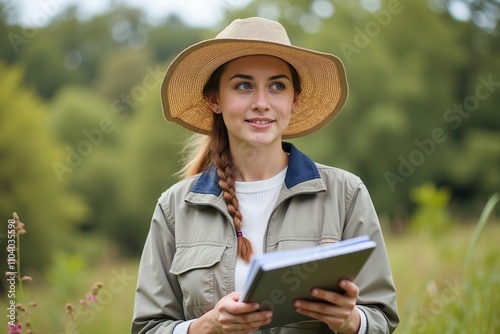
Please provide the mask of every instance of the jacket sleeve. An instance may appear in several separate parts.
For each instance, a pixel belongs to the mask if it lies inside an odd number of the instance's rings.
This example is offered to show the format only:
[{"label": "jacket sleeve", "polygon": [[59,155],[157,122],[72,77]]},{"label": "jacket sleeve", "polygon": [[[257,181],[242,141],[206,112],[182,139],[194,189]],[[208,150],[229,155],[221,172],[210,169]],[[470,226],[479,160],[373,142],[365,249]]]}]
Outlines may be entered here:
[{"label": "jacket sleeve", "polygon": [[357,236],[368,235],[377,245],[374,251],[359,274],[355,281],[360,290],[357,305],[365,314],[367,318],[368,333],[393,333],[399,322],[399,318],[397,312],[396,293],[384,240],[376,212],[368,192],[364,184],[360,183],[351,191],[346,201],[346,218],[344,228],[343,239],[348,239]]},{"label": "jacket sleeve", "polygon": [[169,270],[175,253],[175,244],[173,221],[168,219],[168,211],[163,209],[159,202],[154,212],[149,232],[145,244],[139,267],[137,287],[135,297],[134,312],[131,333],[136,334],[155,333],[160,334],[172,333],[176,325],[184,321],[184,316],[182,302],[182,292],[175,275],[170,274]]}]

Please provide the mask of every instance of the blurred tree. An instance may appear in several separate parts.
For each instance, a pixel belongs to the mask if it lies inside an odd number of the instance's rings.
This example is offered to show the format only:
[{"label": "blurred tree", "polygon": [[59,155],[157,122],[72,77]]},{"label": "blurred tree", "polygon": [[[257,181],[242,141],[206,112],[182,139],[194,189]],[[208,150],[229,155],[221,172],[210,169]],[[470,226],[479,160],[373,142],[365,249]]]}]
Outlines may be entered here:
[{"label": "blurred tree", "polygon": [[75,223],[84,220],[88,210],[79,196],[65,188],[64,184],[59,182],[52,168],[52,163],[62,155],[62,149],[48,128],[46,106],[34,92],[22,86],[22,69],[18,66],[11,68],[0,62],[0,126],[0,155],[2,163],[0,165],[0,215],[5,223],[13,211],[17,212],[26,226],[27,233],[22,239],[22,253],[26,255],[22,259],[22,265],[41,269],[47,264],[50,253],[59,247],[66,247],[68,238]]},{"label": "blurred tree", "polygon": [[18,33],[17,29],[13,29],[7,22],[7,13],[13,10],[14,4],[12,3],[8,3],[0,2],[0,35],[6,37],[1,39],[0,40],[0,59],[2,59],[8,64],[15,62],[16,58],[16,50],[12,47],[11,40],[14,34]]},{"label": "blurred tree", "polygon": [[[98,129],[101,121],[105,118],[111,118],[115,123],[118,117],[111,112],[110,103],[105,99],[101,97],[92,89],[77,86],[67,85],[59,91],[50,103],[50,124],[55,133],[61,141],[75,148],[80,141],[89,139],[85,134],[91,132],[92,129]],[[106,136],[106,143],[111,142],[109,136]]]},{"label": "blurred tree", "polygon": [[21,51],[22,62],[26,69],[25,80],[35,87],[40,94],[46,98],[51,98],[63,83],[71,82],[75,80],[72,73],[64,67],[64,46],[58,42],[52,34],[47,30],[42,30],[38,32],[37,36],[31,39],[26,43],[30,46]]},{"label": "blurred tree", "polygon": [[[499,103],[500,44],[498,40],[498,25],[492,30],[478,23],[486,11],[498,19],[498,3],[494,1],[443,0],[411,1],[253,0],[243,10],[227,4],[227,16],[217,28],[200,30],[185,26],[175,15],[158,25],[150,25],[141,11],[118,7],[113,11],[84,21],[77,19],[75,8],[70,8],[46,27],[31,29],[6,24],[6,15],[0,17],[0,31],[6,36],[19,36],[17,50],[9,39],[0,41],[0,56],[10,64],[19,63],[28,69],[23,80],[51,101],[49,111],[52,129],[64,144],[57,159],[66,186],[84,196],[92,210],[81,226],[88,230],[102,231],[132,253],[140,249],[150,216],[153,204],[161,191],[175,180],[171,175],[178,169],[178,152],[186,133],[162,120],[159,104],[159,86],[166,67],[155,64],[167,63],[184,48],[205,38],[212,38],[228,23],[238,17],[261,16],[280,20],[286,27],[293,44],[335,54],[344,61],[349,81],[350,94],[346,107],[336,120],[320,131],[294,142],[319,162],[344,168],[360,176],[367,185],[379,212],[395,215],[417,208],[408,195],[414,187],[431,180],[438,187],[445,185],[451,190],[455,213],[476,212],[474,206],[498,188],[500,115],[496,110]],[[452,8],[457,3],[466,4],[472,13],[469,19],[458,18]],[[100,137],[95,131],[105,117],[112,121],[101,125],[110,132]],[[73,166],[66,170],[68,155]]]},{"label": "blurred tree", "polygon": [[442,11],[446,10],[450,12],[450,14],[460,20],[465,21],[471,20],[474,24],[486,31],[491,32],[495,31],[497,29],[500,18],[500,2],[496,0],[429,0],[429,5],[438,11]]},{"label": "blurred tree", "polygon": [[65,145],[65,156],[54,163],[54,168],[59,179],[84,197],[92,210],[87,219],[82,221],[81,228],[85,230],[96,231],[113,219],[113,215],[108,215],[104,213],[115,212],[118,206],[117,197],[118,186],[121,181],[117,176],[120,170],[120,145],[118,133],[124,122],[111,108],[111,103],[101,97],[93,90],[86,88],[73,86],[69,86],[60,90],[51,104],[50,124],[54,132]]},{"label": "blurred tree", "polygon": [[166,123],[163,117],[158,93],[151,93],[140,103],[130,120],[125,126],[120,133],[124,147],[121,157],[121,168],[119,174],[120,181],[119,194],[120,209],[117,213],[116,209],[109,206],[110,215],[114,216],[106,225],[107,235],[120,242],[123,250],[132,254],[137,254],[141,252],[154,208],[161,193],[177,180],[172,175],[179,170],[180,150],[187,134],[182,128],[172,123]]},{"label": "blurred tree", "polygon": [[[180,19],[174,15],[169,17],[168,21],[158,26],[152,27],[148,34],[149,38],[148,46],[150,46],[154,53],[156,61],[166,61],[174,57],[184,49],[189,46],[203,39],[203,34],[209,34],[208,29],[195,29],[185,26]],[[211,34],[210,37],[214,37]]]},{"label": "blurred tree", "polygon": [[451,196],[449,189],[445,188],[437,189],[433,183],[425,183],[424,184],[411,190],[410,197],[417,205],[417,208],[410,218],[410,226],[416,231],[423,233],[428,233],[435,237],[440,237],[451,228],[452,219],[448,211],[448,206]]},{"label": "blurred tree", "polygon": [[[132,94],[132,89],[137,85],[143,85],[142,81],[145,75],[150,71],[154,71],[153,64],[153,58],[149,50],[133,50],[126,48],[122,48],[111,51],[104,55],[98,65],[98,69],[95,86],[97,91],[105,97],[112,101],[117,100],[125,102],[121,105],[128,107],[130,111],[136,103],[127,101],[134,100],[134,96],[125,97]],[[144,94],[138,92],[134,94],[139,98],[142,98]],[[156,82],[153,78],[151,85],[157,88]]]}]

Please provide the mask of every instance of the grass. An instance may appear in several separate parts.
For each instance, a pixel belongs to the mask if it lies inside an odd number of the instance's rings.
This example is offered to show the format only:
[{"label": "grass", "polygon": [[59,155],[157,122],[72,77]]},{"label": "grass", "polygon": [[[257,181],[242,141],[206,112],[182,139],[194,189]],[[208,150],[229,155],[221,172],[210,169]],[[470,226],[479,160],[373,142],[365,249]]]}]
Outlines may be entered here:
[{"label": "grass", "polygon": [[[30,308],[33,330],[39,334],[94,333],[129,333],[133,309],[133,300],[136,283],[138,261],[117,261],[113,263],[103,263],[96,267],[78,273],[78,286],[73,289],[71,295],[66,294],[67,286],[61,287],[57,285],[41,284],[34,281],[32,285],[26,288],[26,302],[36,301],[37,307]],[[78,309],[80,299],[85,299],[95,280],[103,283],[103,288],[99,291],[98,300],[85,307],[81,307],[81,312],[74,312],[72,320],[71,315],[66,313],[66,304],[71,303]],[[2,299],[0,303],[0,308],[5,311],[6,301]]]},{"label": "grass", "polygon": [[438,237],[424,233],[396,237],[392,236],[387,238],[387,245],[398,295],[398,304],[401,321],[397,333],[498,333],[500,329],[500,274],[499,270],[500,252],[498,245],[500,238],[500,226],[497,222],[489,224],[488,205],[491,213],[498,198],[496,196],[487,206],[477,225],[456,226]]},{"label": "grass", "polygon": [[[500,237],[500,223],[489,218],[489,222],[475,225],[457,225],[438,237],[434,236],[429,233],[416,233],[397,236],[386,234],[386,242],[398,295],[398,305],[401,323],[396,333],[408,334],[419,333],[497,333],[500,329],[500,248],[498,244]],[[37,279],[30,283],[25,283],[27,292],[27,302],[34,300],[39,305],[31,310],[32,323],[38,334],[59,334],[66,333],[63,329],[71,324],[71,316],[65,313],[65,306],[68,301],[78,305],[79,299],[84,298],[96,280],[104,284],[99,301],[86,308],[78,318],[76,330],[68,333],[129,333],[132,316],[134,294],[138,264],[137,260],[124,261],[115,259],[102,260],[92,267],[88,265],[72,274],[65,273],[58,282],[52,278],[51,283],[42,283]],[[0,301],[0,309],[4,310],[8,302],[3,295]]]}]

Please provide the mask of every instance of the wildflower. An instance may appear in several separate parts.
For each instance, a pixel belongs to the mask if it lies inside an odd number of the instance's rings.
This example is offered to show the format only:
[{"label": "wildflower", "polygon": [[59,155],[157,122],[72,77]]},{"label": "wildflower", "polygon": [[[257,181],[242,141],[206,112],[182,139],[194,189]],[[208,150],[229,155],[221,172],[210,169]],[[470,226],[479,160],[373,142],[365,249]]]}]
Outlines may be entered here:
[{"label": "wildflower", "polygon": [[71,314],[74,312],[75,308],[73,304],[69,303],[67,303],[65,307],[66,309],[66,313]]},{"label": "wildflower", "polygon": [[99,291],[103,286],[104,284],[100,282],[95,282],[92,287],[91,290],[92,295],[97,296]]},{"label": "wildflower", "polygon": [[12,215],[12,216],[15,221],[15,226],[16,234],[19,235],[24,235],[26,232],[24,223],[21,222],[17,213],[15,211]]},{"label": "wildflower", "polygon": [[87,301],[89,305],[93,302],[97,301],[98,299],[96,294],[90,293],[85,297],[87,297]]},{"label": "wildflower", "polygon": [[16,304],[16,309],[19,311],[23,312],[27,312],[26,308],[21,304],[19,303]]},{"label": "wildflower", "polygon": [[23,327],[21,323],[17,323],[19,324],[9,324],[9,334],[22,334],[22,329]]}]

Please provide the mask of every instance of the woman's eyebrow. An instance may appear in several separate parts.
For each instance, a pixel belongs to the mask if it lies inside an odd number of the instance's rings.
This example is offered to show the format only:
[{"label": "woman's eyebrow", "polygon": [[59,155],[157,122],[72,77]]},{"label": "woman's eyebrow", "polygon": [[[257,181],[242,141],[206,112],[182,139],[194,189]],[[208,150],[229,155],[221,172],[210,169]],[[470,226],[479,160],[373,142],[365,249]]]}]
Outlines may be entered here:
[{"label": "woman's eyebrow", "polygon": [[[237,78],[249,80],[254,80],[254,77],[250,75],[244,74],[237,74],[239,73],[235,74],[228,80],[231,80]],[[283,74],[280,74],[272,76],[267,80],[275,80],[284,78],[288,80],[290,80],[290,79],[287,75]]]},{"label": "woman's eyebrow", "polygon": [[272,76],[268,79],[271,80],[275,80],[284,78],[290,81],[291,81],[289,77],[287,75],[283,74],[279,74],[277,75]]},{"label": "woman's eyebrow", "polygon": [[253,80],[254,78],[253,76],[244,74],[238,74],[238,73],[234,75],[228,80],[231,80],[237,78],[249,80]]}]

